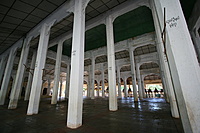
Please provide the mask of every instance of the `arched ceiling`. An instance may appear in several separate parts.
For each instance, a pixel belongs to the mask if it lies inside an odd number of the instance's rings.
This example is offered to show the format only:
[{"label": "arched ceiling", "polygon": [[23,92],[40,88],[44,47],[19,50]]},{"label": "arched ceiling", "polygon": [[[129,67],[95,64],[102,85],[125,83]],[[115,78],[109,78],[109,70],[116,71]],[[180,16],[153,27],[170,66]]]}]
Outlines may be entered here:
[{"label": "arched ceiling", "polygon": [[[146,33],[153,32],[154,30],[153,18],[152,17],[151,10],[147,7],[143,6],[138,8],[120,16],[117,18],[116,19],[113,24],[114,28],[114,38],[115,43],[121,41],[141,35]],[[86,51],[99,48],[105,46],[106,46],[106,26],[102,24],[100,25],[95,27],[85,32],[85,50]],[[63,54],[68,55],[66,56],[71,56],[71,39],[64,41],[64,47]],[[54,46],[49,49],[56,52],[57,46]]]},{"label": "arched ceiling", "polygon": [[[1,54],[10,47],[16,42],[44,19],[65,2],[69,0],[66,0],[22,0],[1,0],[0,5],[0,54]],[[151,12],[147,7],[141,7],[136,9],[117,18],[114,23],[115,41],[116,42],[142,34],[153,31],[154,30],[152,21]],[[87,21],[95,17],[100,15],[124,2],[128,0],[91,0],[88,5],[86,11],[86,21]],[[106,45],[105,34],[105,25],[101,25],[86,32],[86,51],[96,48],[101,47]],[[52,27],[51,35],[50,40],[56,37],[61,34],[72,30],[72,16],[65,19],[58,23],[56,26]],[[197,0],[180,0],[186,19],[188,20],[193,8],[194,4]],[[71,46],[66,45],[71,43],[70,39],[64,43],[64,49],[63,54],[70,56]],[[35,43],[37,44],[38,40],[36,39]],[[55,46],[52,50],[56,50]]]},{"label": "arched ceiling", "polygon": [[140,70],[147,69],[155,68],[159,68],[158,64],[152,62],[150,63],[145,63],[140,66]]}]

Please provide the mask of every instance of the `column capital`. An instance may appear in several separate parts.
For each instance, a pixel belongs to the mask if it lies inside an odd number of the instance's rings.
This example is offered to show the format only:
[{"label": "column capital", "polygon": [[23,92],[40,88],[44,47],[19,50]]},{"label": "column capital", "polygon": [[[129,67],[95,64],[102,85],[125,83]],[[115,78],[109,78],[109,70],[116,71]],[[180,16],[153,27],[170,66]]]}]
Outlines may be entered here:
[{"label": "column capital", "polygon": [[83,7],[85,10],[87,6],[90,1],[91,0],[84,0],[83,2],[82,0],[83,6]]},{"label": "column capital", "polygon": [[29,36],[31,37],[26,37],[26,39],[25,44],[26,42],[25,46],[28,47],[30,46],[30,42],[33,38],[33,36]]},{"label": "column capital", "polygon": [[45,35],[49,35],[50,34],[50,30],[52,26],[56,23],[57,20],[55,18],[53,21],[47,24],[48,23],[44,23],[41,29],[40,31],[39,29],[40,35],[42,31],[45,30]]},{"label": "column capital", "polygon": [[112,24],[114,22],[115,18],[113,15],[107,15],[109,16],[105,17],[105,24],[106,26],[109,20]]},{"label": "column capital", "polygon": [[58,41],[58,45],[63,45],[63,44],[65,40],[66,39],[62,39]]},{"label": "column capital", "polygon": [[1,59],[0,57],[1,61],[5,61],[7,58],[6,59],[7,55],[3,55],[2,57],[1,55]]}]

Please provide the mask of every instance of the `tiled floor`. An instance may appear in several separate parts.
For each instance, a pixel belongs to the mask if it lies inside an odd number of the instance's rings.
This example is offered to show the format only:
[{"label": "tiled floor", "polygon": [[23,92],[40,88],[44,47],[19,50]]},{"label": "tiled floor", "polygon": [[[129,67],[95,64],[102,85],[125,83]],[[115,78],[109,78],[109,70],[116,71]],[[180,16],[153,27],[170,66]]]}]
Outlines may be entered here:
[{"label": "tiled floor", "polygon": [[118,100],[118,106],[119,110],[115,112],[110,112],[108,109],[108,99],[97,98],[94,100],[84,99],[83,120],[83,124],[80,128],[73,130],[66,127],[66,118],[67,102],[65,101],[60,102],[56,105],[50,105],[50,99],[42,99],[40,106],[39,115],[27,116],[26,113],[28,102],[20,101],[17,109],[13,110],[8,110],[6,105],[0,107],[0,133],[66,133],[129,133],[182,133],[183,131],[180,119],[176,119],[172,118],[170,113],[169,104],[163,99],[156,98],[146,99],[137,103],[134,103],[131,97]]}]

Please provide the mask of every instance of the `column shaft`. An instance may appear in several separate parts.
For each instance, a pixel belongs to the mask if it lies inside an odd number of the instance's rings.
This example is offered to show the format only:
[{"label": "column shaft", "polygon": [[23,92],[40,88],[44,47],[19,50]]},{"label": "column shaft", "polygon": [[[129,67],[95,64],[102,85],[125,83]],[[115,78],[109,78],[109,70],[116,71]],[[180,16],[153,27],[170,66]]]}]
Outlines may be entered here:
[{"label": "column shaft", "polygon": [[7,58],[4,56],[1,58],[0,67],[0,71],[1,69],[0,74],[0,84],[2,80],[3,79],[3,75],[5,71],[3,70],[5,70]]},{"label": "column shaft", "polygon": [[19,63],[18,66],[16,77],[14,85],[14,87],[11,92],[10,100],[9,104],[8,109],[13,109],[17,108],[18,99],[21,97],[22,86],[24,75],[25,66],[24,65],[26,64],[28,56],[29,50],[30,45],[29,44],[31,40],[32,37],[25,39],[22,49],[22,50]]},{"label": "column shaft", "polygon": [[45,66],[46,54],[47,54],[49,38],[50,33],[50,29],[53,24],[52,22],[51,25],[44,24],[42,27],[40,35],[39,44],[37,54],[33,79],[29,101],[27,115],[29,115],[38,114],[41,91],[42,83],[43,70]]},{"label": "column shaft", "polygon": [[141,76],[141,84],[143,96],[143,98],[146,98],[146,96],[144,84],[144,78],[145,77]]},{"label": "column shaft", "polygon": [[136,76],[135,67],[135,63],[133,51],[134,50],[130,49],[129,52],[131,67],[131,71],[132,81],[133,91],[134,97],[134,101],[138,101],[138,97],[136,83]]},{"label": "column shaft", "polygon": [[94,91],[95,77],[95,58],[92,58],[92,62],[91,75],[91,99],[94,99]]},{"label": "column shaft", "polygon": [[60,41],[57,48],[56,62],[54,76],[54,80],[53,93],[51,101],[51,104],[56,104],[57,102],[58,92],[60,77],[61,62],[62,55],[63,43],[63,41]]},{"label": "column shaft", "polygon": [[73,36],[72,41],[72,47],[71,66],[70,83],[69,98],[68,109],[67,122],[67,126],[70,128],[77,128],[81,126],[82,124],[82,116],[83,96],[83,85],[84,65],[84,48],[85,28],[85,5],[86,7],[88,1],[78,0],[80,1],[75,1],[74,14]]},{"label": "column shaft", "polygon": [[91,70],[90,72],[91,66],[88,66],[88,76],[87,89],[87,98],[91,97],[90,96],[90,92],[91,80],[91,74],[90,76]]},{"label": "column shaft", "polygon": [[45,95],[49,96],[51,88],[51,80],[49,76],[48,81],[47,94]]},{"label": "column shaft", "polygon": [[104,66],[103,63],[101,67],[102,67],[101,75],[102,73],[102,97],[105,98],[105,86],[104,79],[105,81],[104,74]]},{"label": "column shaft", "polygon": [[121,81],[120,72],[120,68],[121,67],[117,66],[117,74],[118,78],[117,76],[118,82],[118,98],[121,98],[122,97],[121,90]]},{"label": "column shaft", "polygon": [[62,78],[60,81],[60,91],[59,98],[63,97],[62,96]]},{"label": "column shaft", "polygon": [[106,19],[106,26],[107,42],[107,50],[108,66],[108,75],[109,91],[109,109],[110,111],[114,111],[118,110],[117,103],[116,86],[116,81],[115,64],[115,55],[114,44],[114,40],[113,23],[112,16],[108,16]]},{"label": "column shaft", "polygon": [[[199,90],[200,82],[200,75],[199,66],[195,52],[192,42],[183,13],[181,7],[179,0],[153,0],[158,18],[158,20],[160,23],[161,27],[163,27],[164,9],[165,7],[166,11],[166,47],[170,70],[178,103],[181,118],[183,125],[184,131],[188,133],[193,132],[195,133],[200,132],[200,117],[199,113],[200,107],[199,100],[200,102],[200,88]],[[195,93],[190,93],[192,88],[192,91]]]},{"label": "column shaft", "polygon": [[99,97],[99,90],[100,86],[99,88],[100,84],[99,86],[100,82],[101,81],[98,81],[97,86],[97,97]]},{"label": "column shaft", "polygon": [[127,78],[125,76],[124,81],[124,97],[127,97],[128,96],[127,92],[128,94],[127,89]]},{"label": "column shaft", "polygon": [[160,61],[160,65],[162,80],[164,84],[164,88],[165,96],[168,102],[169,101],[170,101],[171,111],[173,117],[178,118],[179,118],[179,114],[177,102],[177,99],[175,95],[173,82],[172,79],[169,67],[168,62],[164,53],[164,47],[161,36],[161,24],[160,26],[159,22],[155,7],[153,3],[151,3],[152,9],[152,13],[154,21],[154,24],[156,28],[157,44],[158,56]]},{"label": "column shaft", "polygon": [[138,63],[136,66],[137,80],[138,84],[139,98],[142,99],[143,99],[143,92],[141,82],[141,78],[140,71],[139,67],[140,67]]},{"label": "column shaft", "polygon": [[12,49],[9,54],[8,60],[6,66],[3,79],[0,92],[0,105],[4,105],[6,97],[7,92],[10,79],[13,66],[15,57],[16,55],[17,49]]},{"label": "column shaft", "polygon": [[198,60],[200,63],[200,44],[199,46],[200,42],[200,39],[198,31],[195,31],[198,29],[194,29],[196,30],[194,31],[189,32],[191,33],[191,37],[192,37],[194,42],[195,50],[197,54]]},{"label": "column shaft", "polygon": [[24,100],[27,101],[25,100],[29,100],[31,88],[33,77],[35,65],[37,52],[35,50],[32,57],[32,59],[30,69],[28,80],[28,81],[25,92],[25,96]]},{"label": "column shaft", "polygon": [[69,98],[69,91],[70,77],[70,65],[69,63],[67,67],[66,80],[65,93],[65,98]]}]

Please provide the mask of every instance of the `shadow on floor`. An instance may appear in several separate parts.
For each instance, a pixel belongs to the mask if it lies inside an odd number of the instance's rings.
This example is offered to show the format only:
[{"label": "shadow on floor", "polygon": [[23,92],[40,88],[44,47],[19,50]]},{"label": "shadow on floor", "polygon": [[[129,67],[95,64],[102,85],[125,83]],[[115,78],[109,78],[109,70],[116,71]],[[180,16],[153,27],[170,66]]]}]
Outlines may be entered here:
[{"label": "shadow on floor", "polygon": [[118,100],[118,111],[114,112],[110,112],[108,109],[108,98],[104,99],[100,98],[96,98],[95,100],[88,99],[84,99],[83,112],[83,124],[80,128],[73,130],[66,127],[66,121],[67,101],[62,101],[58,102],[55,106],[50,104],[50,98],[45,98],[41,100],[39,114],[31,116],[27,116],[26,114],[28,102],[20,101],[17,109],[13,110],[8,110],[6,105],[0,107],[0,133],[182,133],[183,131],[180,119],[175,119],[171,117],[169,104],[165,102],[165,100],[161,98],[151,98],[142,100],[138,102],[134,102],[132,96],[127,98],[123,98]]}]

